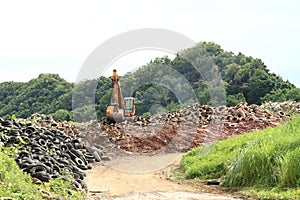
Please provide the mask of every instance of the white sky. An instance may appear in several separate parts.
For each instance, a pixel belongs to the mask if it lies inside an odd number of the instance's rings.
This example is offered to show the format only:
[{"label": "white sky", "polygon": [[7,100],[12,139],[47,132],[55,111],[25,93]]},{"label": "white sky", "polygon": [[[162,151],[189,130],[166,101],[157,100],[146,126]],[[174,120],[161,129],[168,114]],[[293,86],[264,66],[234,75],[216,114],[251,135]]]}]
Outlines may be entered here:
[{"label": "white sky", "polygon": [[[205,41],[212,41],[218,43],[223,49],[236,53],[241,52],[247,55],[262,59],[271,71],[294,83],[299,87],[300,62],[298,61],[300,49],[300,1],[294,0],[283,1],[279,0],[195,0],[178,1],[174,0],[160,0],[142,1],[138,0],[84,1],[65,0],[39,1],[28,0],[24,1],[0,1],[0,82],[7,81],[27,81],[41,73],[57,73],[66,80],[74,82],[82,64],[88,55],[103,42],[120,33],[140,28],[160,28],[172,30],[187,36],[196,42]],[[137,52],[119,59],[114,66],[124,73],[144,64],[154,57],[165,55],[164,52],[147,51],[147,52]]]}]

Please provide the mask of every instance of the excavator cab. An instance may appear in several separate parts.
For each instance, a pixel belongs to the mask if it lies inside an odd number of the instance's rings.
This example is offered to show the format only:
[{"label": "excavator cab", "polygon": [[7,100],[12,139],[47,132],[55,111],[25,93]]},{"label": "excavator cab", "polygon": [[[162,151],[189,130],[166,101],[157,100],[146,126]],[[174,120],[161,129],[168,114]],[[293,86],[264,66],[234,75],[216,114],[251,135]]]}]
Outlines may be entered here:
[{"label": "excavator cab", "polygon": [[125,117],[129,117],[134,115],[135,113],[134,98],[132,97],[124,97],[125,113]]},{"label": "excavator cab", "polygon": [[112,122],[120,122],[124,120],[124,117],[130,117],[134,115],[135,113],[134,98],[132,97],[127,97],[123,98],[122,93],[121,86],[119,82],[119,77],[118,77],[116,69],[114,69],[113,72],[112,80],[113,88],[113,100],[111,104],[107,107],[106,112],[106,117]]}]

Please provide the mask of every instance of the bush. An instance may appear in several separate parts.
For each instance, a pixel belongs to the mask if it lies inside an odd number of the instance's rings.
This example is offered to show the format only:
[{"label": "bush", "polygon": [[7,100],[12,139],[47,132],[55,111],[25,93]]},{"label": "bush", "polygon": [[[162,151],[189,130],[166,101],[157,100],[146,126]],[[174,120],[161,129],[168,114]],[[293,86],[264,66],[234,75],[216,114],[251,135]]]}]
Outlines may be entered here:
[{"label": "bush", "polygon": [[56,113],[51,114],[53,118],[55,121],[59,120],[63,120],[70,121],[72,117],[70,116],[72,116],[71,112],[67,111],[69,110],[60,109],[55,112]]}]

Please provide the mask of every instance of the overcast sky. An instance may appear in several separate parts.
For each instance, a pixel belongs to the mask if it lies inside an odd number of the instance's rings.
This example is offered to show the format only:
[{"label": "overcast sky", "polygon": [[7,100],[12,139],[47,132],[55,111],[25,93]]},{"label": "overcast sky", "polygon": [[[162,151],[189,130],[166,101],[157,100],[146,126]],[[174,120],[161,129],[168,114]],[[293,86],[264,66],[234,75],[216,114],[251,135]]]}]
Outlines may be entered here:
[{"label": "overcast sky", "polygon": [[[277,0],[188,0],[184,1],[166,0],[155,0],[143,1],[139,0],[101,1],[34,1],[30,0],[22,1],[0,1],[0,82],[7,81],[27,81],[41,73],[56,73],[67,80],[74,82],[82,64],[89,54],[103,42],[118,34],[138,28],[160,28],[172,30],[187,36],[196,42],[205,41],[212,41],[218,43],[223,49],[236,53],[240,52],[253,57],[262,59],[271,71],[300,86],[300,64],[299,60],[300,44],[300,1],[294,0],[281,1]],[[124,73],[144,64],[154,57],[164,55],[164,52],[147,51],[149,52],[137,52],[121,58],[113,65]]]}]

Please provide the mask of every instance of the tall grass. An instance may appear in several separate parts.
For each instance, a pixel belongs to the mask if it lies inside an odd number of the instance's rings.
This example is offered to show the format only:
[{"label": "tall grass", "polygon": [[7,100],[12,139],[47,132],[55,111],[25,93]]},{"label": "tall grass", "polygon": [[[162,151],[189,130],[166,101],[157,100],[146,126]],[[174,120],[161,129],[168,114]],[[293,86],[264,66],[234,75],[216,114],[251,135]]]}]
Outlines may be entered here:
[{"label": "tall grass", "polygon": [[218,142],[209,147],[199,147],[192,150],[185,155],[182,160],[181,168],[185,173],[187,178],[193,178],[197,177],[202,178],[223,178],[223,184],[227,186],[281,186],[296,187],[300,186],[300,116],[295,116],[292,120],[281,126],[274,128],[268,128],[262,131],[257,131],[238,136],[233,138]]},{"label": "tall grass", "polygon": [[281,164],[280,172],[280,176],[279,182],[280,180],[281,185],[288,186],[300,186],[300,147],[299,147],[294,150],[286,153],[286,154]]},{"label": "tall grass", "polygon": [[253,140],[251,145],[247,145],[247,147],[240,150],[228,167],[224,181],[224,185],[233,186],[251,186],[255,185],[268,186],[275,186],[277,185],[293,187],[299,186],[300,178],[300,118],[296,117],[284,126],[266,130],[261,132],[262,136],[259,138]]}]

